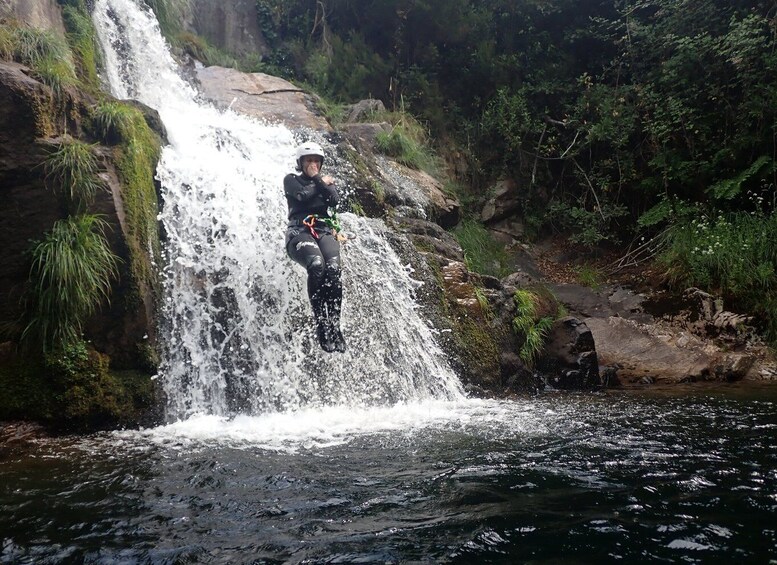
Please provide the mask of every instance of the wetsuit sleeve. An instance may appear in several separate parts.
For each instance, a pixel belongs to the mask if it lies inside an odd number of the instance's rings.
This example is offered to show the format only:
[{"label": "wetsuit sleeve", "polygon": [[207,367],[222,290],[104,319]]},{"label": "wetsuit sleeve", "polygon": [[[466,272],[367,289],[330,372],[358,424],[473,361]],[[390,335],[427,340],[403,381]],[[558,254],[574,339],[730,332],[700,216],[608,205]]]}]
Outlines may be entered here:
[{"label": "wetsuit sleeve", "polygon": [[334,183],[328,185],[324,183],[320,175],[316,175],[314,178],[315,183],[323,199],[328,206],[335,207],[339,201],[339,195]]},{"label": "wetsuit sleeve", "polygon": [[318,193],[317,184],[302,184],[294,174],[289,174],[284,179],[284,189],[285,195],[289,198],[300,202],[304,202],[310,199]]}]

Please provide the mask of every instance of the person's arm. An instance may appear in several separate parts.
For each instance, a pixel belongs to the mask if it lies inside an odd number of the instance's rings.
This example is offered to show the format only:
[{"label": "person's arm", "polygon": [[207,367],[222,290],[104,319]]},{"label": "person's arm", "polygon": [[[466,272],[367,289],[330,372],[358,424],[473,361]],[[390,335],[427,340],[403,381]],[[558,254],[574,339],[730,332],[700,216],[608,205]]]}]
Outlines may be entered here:
[{"label": "person's arm", "polygon": [[295,174],[289,174],[284,179],[284,189],[285,195],[289,198],[300,202],[304,202],[314,197],[318,192],[318,183],[303,185]]},{"label": "person's arm", "polygon": [[321,194],[323,199],[328,206],[335,207],[339,201],[339,196],[334,181],[335,180],[328,176],[315,175],[314,180]]}]

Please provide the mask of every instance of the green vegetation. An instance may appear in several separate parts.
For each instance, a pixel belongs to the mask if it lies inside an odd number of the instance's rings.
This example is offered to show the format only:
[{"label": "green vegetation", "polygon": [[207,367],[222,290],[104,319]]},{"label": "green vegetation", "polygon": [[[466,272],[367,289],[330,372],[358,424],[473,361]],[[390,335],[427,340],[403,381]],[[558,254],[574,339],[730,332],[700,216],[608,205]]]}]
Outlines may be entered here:
[{"label": "green vegetation", "polygon": [[32,263],[24,329],[21,338],[23,342],[39,346],[45,351],[55,347],[70,345],[80,340],[83,323],[110,294],[111,280],[117,273],[117,258],[108,247],[104,233],[107,224],[95,215],[80,215],[58,221],[42,240],[34,243],[31,251]]},{"label": "green vegetation", "polygon": [[543,349],[545,341],[556,318],[548,315],[543,316],[538,314],[541,297],[535,292],[523,289],[519,289],[514,292],[514,301],[517,313],[512,322],[514,331],[524,339],[519,352],[519,356],[529,367],[533,366]]},{"label": "green vegetation", "polygon": [[97,190],[103,188],[97,176],[98,168],[98,163],[92,146],[79,140],[68,137],[47,157],[44,163],[47,181],[53,183],[56,189],[64,193],[69,201],[70,208],[75,211],[83,211],[93,202]]},{"label": "green vegetation", "polygon": [[97,70],[100,63],[100,50],[94,25],[92,20],[84,6],[66,5],[63,9],[63,19],[67,33],[67,39],[76,58],[77,74],[82,80],[83,84],[88,85],[91,90],[95,91],[99,90],[100,84]]},{"label": "green vegetation", "polygon": [[602,272],[597,268],[590,265],[582,265],[576,268],[578,281],[582,285],[587,286],[595,290],[601,287],[605,278]]},{"label": "green vegetation", "polygon": [[469,270],[481,274],[495,276],[500,278],[509,274],[509,258],[503,246],[494,240],[484,226],[475,220],[465,219],[453,232],[464,252],[466,265]]},{"label": "green vegetation", "polygon": [[32,68],[40,79],[51,88],[59,97],[65,89],[77,83],[76,72],[71,51],[65,41],[52,32],[29,27],[13,22],[0,24],[0,57],[6,60],[14,60]]},{"label": "green vegetation", "polygon": [[[148,126],[141,112],[136,108],[125,105],[123,109],[103,105],[100,115],[104,126],[108,124],[107,115],[112,114],[111,127],[115,127],[120,140],[114,151],[114,158],[121,183],[123,200],[127,217],[127,228],[126,239],[129,251],[131,277],[134,284],[143,287],[154,290],[158,287],[158,278],[151,264],[151,259],[161,264],[161,252],[158,234],[158,205],[156,191],[153,180],[161,148],[160,140]],[[118,106],[122,103],[110,103]]]},{"label": "green vegetation", "polygon": [[128,104],[113,100],[100,102],[94,109],[92,113],[92,117],[97,134],[108,143],[113,144],[119,143],[122,138],[123,132],[131,131],[134,123],[137,118],[138,110]]},{"label": "green vegetation", "polygon": [[666,250],[661,257],[662,262],[667,266],[670,282],[679,289],[695,286],[706,289],[711,289],[722,295],[727,302],[757,315],[770,340],[777,341],[777,231],[777,214],[747,213],[740,212],[709,218],[700,213],[693,218],[689,217],[673,225],[668,234]]},{"label": "green vegetation", "polygon": [[439,160],[430,147],[429,136],[428,132],[418,120],[405,111],[403,103],[398,110],[393,112],[383,112],[374,116],[373,120],[377,122],[388,122],[392,129],[388,132],[379,132],[376,138],[376,148],[381,152],[393,158],[398,162],[413,169],[422,170],[433,175],[439,174],[440,168]]},{"label": "green vegetation", "polygon": [[146,374],[129,371],[114,372],[109,369],[107,357],[91,349],[81,340],[53,350],[37,358],[24,357],[4,352],[0,364],[0,420],[34,419],[68,431],[91,431],[98,428],[133,425],[145,418],[155,401],[154,384]]},{"label": "green vegetation", "polygon": [[[137,307],[132,291],[140,287],[155,288],[156,279],[147,256],[149,248],[160,254],[156,220],[156,195],[153,180],[160,144],[136,107],[111,101],[100,89],[97,71],[100,52],[86,0],[60,0],[66,37],[5,20],[0,23],[0,58],[21,63],[33,69],[30,75],[51,87],[54,97],[43,91],[30,91],[30,104],[35,114],[38,136],[59,140],[40,165],[48,186],[62,196],[67,216],[31,244],[29,280],[24,291],[21,316],[13,323],[3,322],[3,333],[22,347],[8,343],[0,349],[0,418],[31,418],[73,430],[137,423],[153,402],[156,392],[147,374],[110,371],[110,359],[83,342],[82,330],[97,309],[109,299],[121,268],[123,280],[129,281],[129,294],[121,293],[121,304],[128,309]],[[127,222],[129,259],[126,265],[112,252],[106,234],[109,225],[99,216],[91,213],[98,190],[105,188],[98,175],[101,165],[93,140],[95,135],[114,147],[114,159],[122,185]],[[138,356],[149,363],[148,370],[159,362],[147,344],[139,344]],[[97,98],[97,105],[92,113],[88,110]]]}]

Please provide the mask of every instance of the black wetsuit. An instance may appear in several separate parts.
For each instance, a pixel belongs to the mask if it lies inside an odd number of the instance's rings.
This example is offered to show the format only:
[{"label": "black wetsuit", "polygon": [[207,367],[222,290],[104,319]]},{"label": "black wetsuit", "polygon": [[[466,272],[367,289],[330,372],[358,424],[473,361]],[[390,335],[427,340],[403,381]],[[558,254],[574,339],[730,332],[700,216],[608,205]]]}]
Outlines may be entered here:
[{"label": "black wetsuit", "polygon": [[[317,335],[322,347],[328,351],[345,351],[345,344],[340,328],[340,318],[342,295],[340,248],[332,229],[325,224],[324,219],[329,218],[328,209],[338,204],[339,196],[334,184],[326,185],[319,174],[312,178],[305,175],[288,174],[284,179],[284,190],[289,209],[289,219],[286,237],[286,251],[292,259],[306,268],[308,293],[317,325]],[[312,229],[303,224],[304,219],[311,215],[318,216]]]}]

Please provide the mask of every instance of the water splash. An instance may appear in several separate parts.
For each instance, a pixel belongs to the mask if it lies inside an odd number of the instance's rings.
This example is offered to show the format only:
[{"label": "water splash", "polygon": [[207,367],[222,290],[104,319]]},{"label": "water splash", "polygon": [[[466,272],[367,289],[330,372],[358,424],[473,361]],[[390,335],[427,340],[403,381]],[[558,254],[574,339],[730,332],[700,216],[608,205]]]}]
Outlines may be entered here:
[{"label": "water splash", "polygon": [[282,126],[261,123],[228,111],[221,111],[198,99],[197,93],[180,75],[180,70],[171,56],[152,12],[136,0],[98,0],[93,14],[105,55],[107,81],[115,97],[136,99],[157,110],[168,131],[170,145],[164,148],[157,174],[163,188],[164,207],[160,217],[167,235],[166,252],[164,323],[160,333],[166,351],[161,368],[171,419],[202,413],[219,415],[254,414],[330,406],[379,406],[411,401],[462,399],[461,387],[417,310],[413,295],[417,284],[385,240],[383,222],[342,214],[346,229],[359,233],[359,239],[343,250],[344,276],[343,330],[350,347],[344,356],[321,353],[312,331],[312,317],[305,293],[304,272],[287,258],[283,249],[287,207],[280,187],[283,176],[293,170],[293,153],[301,135]]}]

